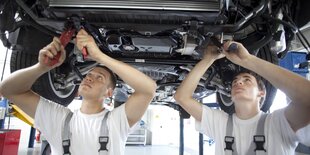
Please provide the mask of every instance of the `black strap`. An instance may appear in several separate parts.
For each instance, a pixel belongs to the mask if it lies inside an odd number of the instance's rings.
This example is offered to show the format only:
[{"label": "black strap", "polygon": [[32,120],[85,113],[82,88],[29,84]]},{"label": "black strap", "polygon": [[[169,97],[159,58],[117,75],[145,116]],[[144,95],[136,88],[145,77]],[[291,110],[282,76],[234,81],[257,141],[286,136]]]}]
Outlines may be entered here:
[{"label": "black strap", "polygon": [[265,150],[264,146],[266,139],[264,133],[265,122],[267,115],[268,114],[264,113],[263,114],[262,113],[258,122],[256,130],[256,134],[253,137],[253,144],[252,142],[247,153],[247,155],[258,155],[258,154],[262,155],[266,154],[266,148]]},{"label": "black strap", "polygon": [[[257,126],[256,133],[253,137],[253,143],[251,143],[249,150],[248,149],[247,155],[258,154],[265,154],[266,152],[266,148],[265,150],[264,146],[266,139],[264,135],[264,130],[265,122],[267,115],[268,114],[263,113],[260,117],[259,121]],[[226,145],[224,150],[226,155],[233,155],[238,154],[236,149],[236,145],[234,142],[234,137],[232,136],[233,130],[233,119],[232,115],[229,115],[227,123],[225,141],[225,145]]]},{"label": "black strap", "polygon": [[64,155],[71,155],[69,148],[70,150],[70,139],[67,140],[63,140],[62,143],[63,149],[64,151]]},{"label": "black strap", "polygon": [[234,137],[230,136],[225,136],[225,143],[226,145],[225,150],[229,150],[234,151],[234,149],[232,147],[234,143]]},{"label": "black strap", "polygon": [[265,148],[264,150],[265,136],[263,135],[254,135],[253,138],[253,140],[256,145],[256,147],[254,151],[256,152],[257,151],[262,151],[266,152]]},{"label": "black strap", "polygon": [[100,129],[99,141],[100,147],[98,151],[99,152],[104,151],[108,151],[107,146],[107,145],[109,141],[109,132],[107,124],[107,120],[109,112],[110,111],[107,111],[104,116],[102,120],[101,126]]},{"label": "black strap", "polygon": [[[70,123],[73,113],[70,111],[67,115],[64,122],[63,121],[62,136],[62,144],[64,155],[71,155],[70,150],[71,141],[70,143],[71,136]],[[99,139],[100,148],[99,148],[98,152],[104,151],[108,151],[107,146],[109,139],[108,135],[109,133],[107,123],[107,116],[108,118],[109,111],[107,111],[104,116],[101,125]]]},{"label": "black strap", "polygon": [[107,136],[100,136],[99,139],[100,148],[99,148],[98,152],[103,151],[108,151],[107,146],[109,139],[109,137]]},{"label": "black strap", "polygon": [[73,113],[70,111],[67,115],[64,122],[63,121],[62,136],[62,143],[64,154],[65,155],[71,155],[70,150],[70,143],[71,145],[70,140],[71,136],[70,123]]},{"label": "black strap", "polygon": [[234,143],[235,139],[232,135],[233,133],[233,119],[232,115],[229,115],[226,128],[226,135],[224,141],[225,141],[225,145],[224,152],[225,150],[225,155],[236,155],[238,154],[236,148],[236,144]]}]

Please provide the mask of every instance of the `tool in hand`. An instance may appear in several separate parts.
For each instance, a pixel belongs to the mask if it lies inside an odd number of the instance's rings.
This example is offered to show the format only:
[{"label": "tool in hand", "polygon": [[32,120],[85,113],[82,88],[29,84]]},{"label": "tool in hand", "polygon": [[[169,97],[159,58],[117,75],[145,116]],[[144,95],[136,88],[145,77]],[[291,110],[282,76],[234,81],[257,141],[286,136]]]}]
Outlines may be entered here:
[{"label": "tool in hand", "polygon": [[[210,37],[210,38],[214,45],[221,49],[222,49],[223,45],[219,40],[218,42],[218,39],[213,36]],[[235,43],[231,43],[229,47],[228,48],[228,52],[235,51],[238,49],[238,45]]]},{"label": "tool in hand", "polygon": [[[75,32],[75,29],[69,29],[67,30],[62,32],[62,33],[60,37],[60,42],[65,48],[67,45],[70,41]],[[50,60],[50,64],[49,61],[49,59],[50,58],[46,57],[44,62],[47,64],[48,64],[48,62],[50,67],[51,66],[52,66],[56,64],[56,62],[57,64],[61,55],[61,53],[62,52],[58,51],[56,56],[52,59]]]},{"label": "tool in hand", "polygon": [[82,49],[83,58],[85,59],[86,58],[88,54],[87,49],[88,48],[84,47]]},{"label": "tool in hand", "polygon": [[[82,50],[83,59],[84,59],[88,56],[88,52],[86,47],[83,47]],[[84,27],[82,26],[80,26],[80,29],[84,29]]]},{"label": "tool in hand", "polygon": [[[60,37],[60,41],[63,46],[66,47],[68,43],[72,40],[73,36],[76,35],[77,31],[84,28],[81,24],[81,22],[80,18],[76,17],[71,17],[67,24],[66,29],[68,30],[63,31]],[[59,59],[61,55],[60,51],[59,51],[56,56],[52,59],[50,61],[49,66],[52,66],[58,63]],[[86,47],[83,47],[82,50],[83,59],[84,59],[88,56],[88,52]],[[45,63],[48,64],[49,60],[50,59],[46,57],[45,59]]]}]

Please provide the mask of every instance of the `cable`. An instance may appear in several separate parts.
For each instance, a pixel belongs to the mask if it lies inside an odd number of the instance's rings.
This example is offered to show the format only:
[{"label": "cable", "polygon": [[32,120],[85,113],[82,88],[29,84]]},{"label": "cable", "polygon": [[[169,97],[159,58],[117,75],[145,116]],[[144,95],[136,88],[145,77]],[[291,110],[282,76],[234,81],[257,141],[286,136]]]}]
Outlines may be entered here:
[{"label": "cable", "polygon": [[310,52],[308,46],[307,48],[303,40],[300,35],[300,33],[297,33],[297,36],[300,41],[300,42],[308,52],[309,53]]},{"label": "cable", "polygon": [[301,36],[304,40],[308,46],[307,52],[308,51],[310,53],[309,49],[310,45],[307,39],[304,35],[300,30],[298,27],[298,31]]}]

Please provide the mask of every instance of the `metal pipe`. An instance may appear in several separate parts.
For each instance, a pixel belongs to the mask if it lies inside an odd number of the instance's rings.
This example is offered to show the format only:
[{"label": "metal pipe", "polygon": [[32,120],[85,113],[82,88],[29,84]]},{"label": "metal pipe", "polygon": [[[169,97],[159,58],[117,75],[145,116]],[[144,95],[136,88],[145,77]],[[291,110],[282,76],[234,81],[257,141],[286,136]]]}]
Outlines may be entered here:
[{"label": "metal pipe", "polygon": [[245,24],[251,19],[259,14],[261,14],[265,9],[268,3],[268,0],[262,0],[258,7],[255,8],[249,13],[235,24],[217,25],[208,25],[204,26],[203,31],[206,32],[210,32],[217,33],[221,32],[228,33],[233,33],[237,31]]},{"label": "metal pipe", "polygon": [[204,151],[203,153],[203,134],[199,133],[199,155],[203,155]]},{"label": "metal pipe", "polygon": [[179,125],[180,131],[180,138],[179,151],[179,155],[183,155],[184,153],[184,119],[181,115],[180,113],[180,121]]}]

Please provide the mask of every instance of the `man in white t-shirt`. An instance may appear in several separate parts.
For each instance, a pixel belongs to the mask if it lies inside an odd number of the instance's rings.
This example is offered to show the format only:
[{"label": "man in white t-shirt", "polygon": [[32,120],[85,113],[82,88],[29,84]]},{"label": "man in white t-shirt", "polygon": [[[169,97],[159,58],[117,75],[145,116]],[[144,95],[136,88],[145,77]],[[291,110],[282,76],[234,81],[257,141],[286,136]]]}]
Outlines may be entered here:
[{"label": "man in white t-shirt", "polygon": [[[93,38],[82,29],[78,32],[76,45],[81,51],[84,47],[87,49],[89,58],[105,66],[98,66],[93,68],[86,76],[83,80],[79,88],[79,93],[83,99],[80,110],[74,111],[69,126],[71,132],[70,149],[70,153],[76,155],[97,154],[100,147],[98,140],[101,124],[104,116],[107,111],[103,106],[104,99],[111,98],[116,81],[114,73],[118,75],[122,80],[132,87],[135,91],[124,104],[115,109],[108,114],[106,124],[108,128],[109,140],[107,144],[108,155],[123,155],[127,137],[130,130],[141,118],[145,112],[155,93],[156,87],[156,83],[150,78],[134,68],[120,61],[113,59],[102,52],[97,46]],[[35,127],[38,128],[50,144],[53,155],[60,155],[64,153],[62,145],[62,124],[70,110],[67,108],[46,99],[31,91],[31,87],[36,80],[43,74],[63,63],[65,59],[65,51],[58,38],[54,38],[50,44],[39,51],[39,62],[32,66],[15,72],[0,84],[0,92],[12,102],[22,108],[25,112],[31,116],[35,116]],[[45,63],[45,58],[51,60],[57,55],[57,51],[62,52],[58,63],[52,66]]]},{"label": "man in white t-shirt", "polygon": [[[258,58],[250,54],[242,44],[235,42],[226,42],[221,53],[216,47],[210,46],[205,50],[203,59],[196,65],[179,87],[176,92],[175,97],[176,101],[190,114],[196,119],[196,129],[200,132],[214,139],[215,141],[215,154],[222,155],[231,149],[226,146],[225,139],[227,135],[226,129],[228,128],[227,122],[230,116],[223,111],[211,109],[197,102],[192,96],[201,78],[214,61],[225,56],[232,62],[256,73],[268,80],[276,87],[282,90],[292,101],[286,108],[275,111],[267,116],[264,126],[264,135],[266,140],[263,146],[267,154],[272,155],[289,155],[293,154],[298,142],[309,143],[310,103],[310,82],[304,78],[280,67]],[[260,102],[265,96],[266,90],[260,85],[261,81],[256,78],[253,74],[245,72],[237,75],[233,78],[231,95],[235,108],[235,112],[232,117],[232,137],[234,137],[234,142],[236,146],[234,152],[240,155],[246,155],[249,150],[250,146],[253,142],[253,137],[256,133],[259,120],[262,114],[260,110]],[[228,52],[228,47],[233,43],[237,46],[237,50]],[[254,149],[249,152],[255,154]]]}]

